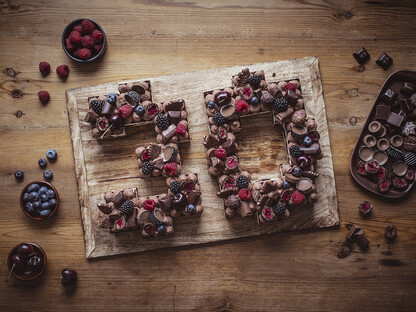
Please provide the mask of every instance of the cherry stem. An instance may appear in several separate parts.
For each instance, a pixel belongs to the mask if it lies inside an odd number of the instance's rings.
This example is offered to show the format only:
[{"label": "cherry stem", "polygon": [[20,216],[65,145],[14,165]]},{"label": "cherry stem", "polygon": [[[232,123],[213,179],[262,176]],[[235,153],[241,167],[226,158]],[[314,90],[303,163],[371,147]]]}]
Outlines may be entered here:
[{"label": "cherry stem", "polygon": [[105,135],[109,130],[112,126],[111,124],[104,132],[101,137],[102,140]]},{"label": "cherry stem", "polygon": [[9,279],[16,264],[17,263],[13,263],[12,267],[7,278],[5,280],[7,283]]}]

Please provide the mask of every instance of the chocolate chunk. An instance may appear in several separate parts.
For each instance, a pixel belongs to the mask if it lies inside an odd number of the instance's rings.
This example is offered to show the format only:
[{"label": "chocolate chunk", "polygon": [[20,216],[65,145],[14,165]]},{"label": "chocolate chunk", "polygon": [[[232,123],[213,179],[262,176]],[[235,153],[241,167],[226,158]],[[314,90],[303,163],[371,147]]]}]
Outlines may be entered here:
[{"label": "chocolate chunk", "polygon": [[377,58],[376,63],[376,64],[383,68],[385,70],[387,70],[393,62],[393,59],[384,52]]},{"label": "chocolate chunk", "polygon": [[362,229],[361,229],[354,234],[356,243],[357,243],[361,250],[362,249],[367,249],[369,246],[369,242],[366,236],[366,235]]},{"label": "chocolate chunk", "polygon": [[206,149],[212,148],[214,147],[218,147],[220,145],[220,141],[219,140],[215,135],[211,134],[210,134],[204,137],[204,145]]},{"label": "chocolate chunk", "polygon": [[164,211],[165,211],[169,209],[170,207],[170,199],[168,197],[164,197],[160,199],[159,200],[159,205],[163,212]]},{"label": "chocolate chunk", "polygon": [[153,167],[157,169],[162,170],[164,166],[164,161],[162,159],[158,159],[153,163]]},{"label": "chocolate chunk", "polygon": [[116,206],[120,206],[122,204],[123,200],[123,192],[121,191],[110,201],[113,202]]},{"label": "chocolate chunk", "polygon": [[390,146],[386,151],[387,155],[396,159],[400,159],[403,155],[403,152],[400,150],[392,146]]},{"label": "chocolate chunk", "polygon": [[162,131],[163,138],[164,137],[169,140],[171,138],[176,134],[176,125],[172,124],[171,124],[166,130]]},{"label": "chocolate chunk", "polygon": [[105,116],[108,116],[113,114],[114,110],[114,106],[113,106],[108,102],[106,101],[102,109],[101,114]]},{"label": "chocolate chunk", "polygon": [[162,149],[160,145],[156,144],[150,144],[147,148],[149,156],[150,154],[151,159],[155,159],[159,157],[161,153]]},{"label": "chocolate chunk", "polygon": [[229,155],[233,155],[237,153],[238,152],[238,148],[235,142],[230,140],[226,140],[222,145],[222,146],[226,151],[228,156]]},{"label": "chocolate chunk", "polygon": [[175,101],[172,101],[168,102],[165,106],[165,111],[180,111],[184,106],[184,100],[179,100]]},{"label": "chocolate chunk", "polygon": [[90,123],[95,124],[96,120],[97,120],[98,116],[95,112],[91,111],[88,111],[84,119],[85,122],[89,122]]},{"label": "chocolate chunk", "polygon": [[115,220],[121,217],[121,211],[117,209],[114,209],[108,216],[111,220]]},{"label": "chocolate chunk", "polygon": [[390,114],[390,106],[385,105],[381,104],[379,104],[378,106],[377,104],[376,110],[375,119],[380,120],[387,120]]},{"label": "chocolate chunk", "polygon": [[168,119],[170,123],[172,123],[176,125],[181,121],[181,111],[168,111],[167,116]]},{"label": "chocolate chunk", "polygon": [[388,123],[394,126],[399,127],[400,127],[405,118],[404,116],[393,112],[391,112],[388,119],[387,118],[387,123]]},{"label": "chocolate chunk", "polygon": [[289,104],[294,105],[295,105],[298,99],[299,98],[303,98],[300,95],[295,92],[291,90],[288,90],[287,93],[287,100]]},{"label": "chocolate chunk", "polygon": [[224,170],[225,166],[225,163],[223,161],[216,157],[211,157],[211,162],[213,167],[220,171]]},{"label": "chocolate chunk", "polygon": [[239,213],[241,217],[244,217],[252,215],[252,211],[248,202],[246,201],[240,201],[240,204]]},{"label": "chocolate chunk", "polygon": [[188,203],[191,204],[196,205],[196,204],[199,199],[201,195],[201,192],[199,191],[192,190],[188,195]]},{"label": "chocolate chunk", "polygon": [[362,47],[359,49],[354,53],[353,52],[353,57],[356,59],[359,64],[363,64],[369,60],[370,58],[370,56],[366,49],[363,47]]},{"label": "chocolate chunk", "polygon": [[138,227],[137,220],[138,208],[134,208],[132,213],[131,214],[128,218],[126,222],[127,223],[126,225],[127,229],[136,229]]},{"label": "chocolate chunk", "polygon": [[387,104],[393,104],[396,99],[398,95],[397,93],[390,89],[387,89],[383,95],[382,97]]},{"label": "chocolate chunk", "polygon": [[105,203],[100,203],[96,206],[98,206],[99,210],[105,214],[110,214],[112,211],[114,206],[112,207]]},{"label": "chocolate chunk", "polygon": [[410,95],[416,92],[416,85],[415,85],[411,83],[405,82],[403,87],[401,87],[400,92],[402,92],[404,94]]},{"label": "chocolate chunk", "polygon": [[404,99],[400,100],[400,106],[403,111],[407,113],[411,113],[412,112],[414,107],[412,102],[408,99]]},{"label": "chocolate chunk", "polygon": [[313,143],[310,147],[300,146],[299,148],[303,153],[307,155],[311,155],[319,153],[320,147],[321,146],[317,143]]}]

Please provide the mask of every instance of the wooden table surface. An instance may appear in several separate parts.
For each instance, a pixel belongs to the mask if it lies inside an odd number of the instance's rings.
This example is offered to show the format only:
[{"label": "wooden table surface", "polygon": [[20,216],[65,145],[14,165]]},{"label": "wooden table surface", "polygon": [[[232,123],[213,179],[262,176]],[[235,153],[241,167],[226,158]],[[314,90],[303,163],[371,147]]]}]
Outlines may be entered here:
[{"label": "wooden table surface", "polygon": [[[128,0],[52,1],[0,0],[0,140],[0,183],[2,199],[0,205],[0,276],[7,277],[6,257],[12,246],[23,241],[39,242],[48,255],[48,267],[43,277],[34,282],[21,282],[15,279],[0,282],[0,311],[81,311],[85,310],[206,311],[348,311],[357,310],[380,311],[408,311],[416,309],[416,192],[399,201],[384,200],[364,191],[354,183],[349,173],[349,162],[353,147],[382,84],[389,74],[400,69],[416,69],[416,4],[412,1],[253,1],[168,1]],[[219,67],[304,57],[319,56],[334,165],[341,223],[340,227],[318,231],[284,233],[200,246],[162,250],[90,261],[86,261],[65,98],[65,89],[94,84]],[[18,198],[24,183],[41,178],[42,171],[36,163],[50,147],[59,152],[59,160],[48,167],[55,173],[54,184],[60,192],[61,202],[58,213],[49,221],[35,222],[24,216],[19,207]],[[67,23],[82,16],[95,20],[106,30],[109,46],[103,60],[94,64],[82,65],[71,62],[61,49],[61,34]],[[345,225],[350,223],[360,224],[370,240],[369,252],[355,251],[345,259],[337,259],[337,251],[347,232]],[[71,291],[60,285],[60,272],[65,266],[76,269],[79,276],[78,286]],[[360,46],[365,46],[372,56],[362,72],[351,55]],[[362,200],[370,200],[376,207],[370,219],[360,218],[357,207]],[[373,62],[384,51],[394,59],[393,65],[385,72]],[[389,245],[384,238],[384,227],[394,223],[400,231],[397,240]],[[68,64],[71,71],[67,81],[60,80],[53,70],[60,64]],[[53,71],[44,79],[38,71],[39,61],[49,61]],[[39,90],[48,90],[52,96],[49,105],[40,104],[36,95]],[[18,168],[25,172],[25,182],[15,182],[14,173]]]}]

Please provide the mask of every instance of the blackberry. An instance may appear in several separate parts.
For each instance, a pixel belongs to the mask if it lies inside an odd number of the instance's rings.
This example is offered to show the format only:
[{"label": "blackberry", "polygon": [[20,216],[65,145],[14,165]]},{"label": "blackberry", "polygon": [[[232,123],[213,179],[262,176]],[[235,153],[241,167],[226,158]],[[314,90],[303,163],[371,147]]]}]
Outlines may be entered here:
[{"label": "blackberry", "polygon": [[286,99],[282,98],[278,98],[273,101],[273,106],[274,110],[278,113],[286,111],[288,108],[288,103]]},{"label": "blackberry", "polygon": [[90,107],[97,115],[101,115],[101,112],[104,106],[104,101],[98,100],[92,100],[90,104]]},{"label": "blackberry", "polygon": [[249,84],[254,88],[258,88],[258,87],[260,84],[261,80],[260,76],[254,75],[252,76],[250,76],[247,81],[248,81]]},{"label": "blackberry", "polygon": [[289,149],[289,151],[290,155],[294,158],[296,158],[302,155],[303,154],[299,147],[300,146],[294,145],[292,145]]},{"label": "blackberry", "polygon": [[171,182],[169,187],[172,193],[176,194],[180,192],[181,190],[181,185],[179,181],[173,181]]},{"label": "blackberry", "polygon": [[284,215],[286,210],[285,206],[281,204],[277,204],[277,205],[273,207],[273,212],[278,216],[282,216]]},{"label": "blackberry", "polygon": [[141,170],[144,175],[146,175],[150,174],[153,170],[153,162],[147,161],[145,161],[142,166]]},{"label": "blackberry", "polygon": [[248,188],[249,182],[247,177],[242,175],[241,175],[237,178],[236,183],[239,188]]},{"label": "blackberry", "polygon": [[213,114],[213,119],[215,123],[219,126],[221,126],[226,123],[226,118],[219,112],[215,112],[214,116]]},{"label": "blackberry", "polygon": [[158,114],[156,118],[156,124],[159,129],[163,131],[164,130],[168,128],[169,124],[168,118],[163,114]]},{"label": "blackberry", "polygon": [[130,104],[129,100],[130,98],[135,102],[133,103],[138,104],[140,102],[140,98],[139,94],[135,91],[129,91],[126,95],[127,99],[126,99],[129,103]]},{"label": "blackberry", "polygon": [[121,205],[120,209],[121,213],[127,216],[128,216],[133,212],[134,206],[133,202],[129,200],[127,200]]}]

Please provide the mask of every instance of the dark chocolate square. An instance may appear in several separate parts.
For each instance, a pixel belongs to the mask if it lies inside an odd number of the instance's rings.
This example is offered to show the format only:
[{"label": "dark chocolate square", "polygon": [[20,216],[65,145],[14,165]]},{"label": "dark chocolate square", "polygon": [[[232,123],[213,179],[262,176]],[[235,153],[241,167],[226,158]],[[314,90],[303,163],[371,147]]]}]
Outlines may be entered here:
[{"label": "dark chocolate square", "polygon": [[388,104],[393,104],[396,99],[398,95],[397,93],[390,89],[387,89],[383,95],[382,97],[384,101]]},{"label": "dark chocolate square", "polygon": [[387,120],[387,124],[388,123],[394,126],[399,127],[400,127],[405,118],[404,116],[393,112],[391,112]]},{"label": "dark chocolate square", "polygon": [[354,53],[353,54],[354,58],[356,59],[359,64],[363,64],[369,60],[370,58],[370,56],[366,49],[363,47],[362,47],[359,49]]},{"label": "dark chocolate square", "polygon": [[390,114],[390,106],[385,105],[383,104],[379,104],[378,106],[377,104],[375,118],[378,120],[387,120]]},{"label": "dark chocolate square", "polygon": [[377,58],[376,63],[376,64],[383,68],[385,70],[387,70],[393,62],[393,59],[384,52]]}]

